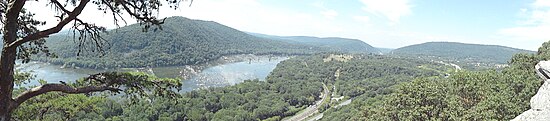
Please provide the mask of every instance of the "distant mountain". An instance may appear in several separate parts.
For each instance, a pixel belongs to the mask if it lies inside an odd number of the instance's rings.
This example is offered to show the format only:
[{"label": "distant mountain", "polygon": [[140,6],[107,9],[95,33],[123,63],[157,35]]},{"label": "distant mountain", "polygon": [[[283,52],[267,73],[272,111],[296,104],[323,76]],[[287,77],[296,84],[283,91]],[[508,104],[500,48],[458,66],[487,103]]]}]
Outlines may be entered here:
[{"label": "distant mountain", "polygon": [[343,38],[335,37],[321,38],[317,37],[301,36],[278,36],[270,35],[255,33],[248,33],[250,34],[259,37],[266,38],[278,41],[286,42],[294,44],[297,44],[309,46],[314,46],[331,49],[331,50],[335,51],[355,53],[372,53],[379,54],[382,52],[376,48],[375,48],[368,44],[360,40],[354,39]]},{"label": "distant mountain", "polygon": [[416,56],[420,55],[431,56],[436,56],[446,58],[450,58],[462,60],[465,59],[472,60],[480,62],[486,62],[505,63],[510,60],[513,55],[519,53],[534,53],[534,51],[525,50],[502,46],[494,45],[488,45],[470,44],[451,42],[429,42],[425,43],[412,45],[396,49],[390,52],[391,54],[404,55],[411,55]]},{"label": "distant mountain", "polygon": [[110,48],[105,56],[101,58],[97,58],[95,54],[85,53],[78,59],[75,58],[76,55],[77,45],[71,41],[58,41],[65,39],[73,39],[65,35],[61,34],[57,36],[49,38],[47,43],[52,51],[57,54],[60,58],[54,59],[47,59],[47,61],[58,64],[74,64],[81,67],[96,68],[127,67],[161,66],[180,65],[203,63],[220,57],[225,55],[240,54],[273,54],[277,55],[286,54],[308,54],[324,50],[317,47],[312,46],[291,44],[286,42],[275,41],[250,35],[240,31],[212,21],[193,20],[182,17],[168,17],[162,27],[162,29],[153,29],[146,32],[142,32],[142,26],[135,24],[110,31],[105,37],[110,44]]}]

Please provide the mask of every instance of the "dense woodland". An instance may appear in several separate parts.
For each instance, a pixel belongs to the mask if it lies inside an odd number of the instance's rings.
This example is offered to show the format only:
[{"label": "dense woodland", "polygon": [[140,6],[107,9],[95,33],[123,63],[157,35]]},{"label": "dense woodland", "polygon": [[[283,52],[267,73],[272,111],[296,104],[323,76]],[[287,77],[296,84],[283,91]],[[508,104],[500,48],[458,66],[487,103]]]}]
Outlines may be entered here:
[{"label": "dense woodland", "polygon": [[399,48],[391,51],[390,54],[405,56],[425,56],[440,57],[438,58],[457,60],[470,62],[491,63],[497,63],[506,64],[514,54],[521,53],[534,53],[534,52],[526,50],[494,45],[487,45],[469,44],[450,42],[426,42],[428,43],[417,44]]},{"label": "dense woodland", "polygon": [[139,67],[154,67],[167,66],[190,65],[202,63],[217,59],[222,56],[241,54],[247,54],[294,55],[304,55],[331,52],[387,54],[401,56],[432,58],[436,60],[458,61],[456,63],[470,69],[475,69],[480,67],[479,65],[492,68],[496,64],[506,64],[515,53],[534,53],[530,51],[493,45],[481,45],[444,42],[432,42],[408,46],[392,50],[382,49],[385,53],[360,40],[334,37],[324,38],[301,36],[277,36],[253,33],[246,33],[215,22],[209,21],[194,20],[182,17],[169,17],[160,28],[155,28],[144,32],[143,28],[137,24],[111,30],[103,36],[106,41],[103,55],[93,51],[77,51],[81,49],[87,50],[94,47],[96,43],[89,43],[79,47],[76,42],[63,41],[76,39],[71,34],[61,33],[48,38],[46,43],[51,51],[58,58],[50,58],[42,57],[37,59],[55,64],[97,69]]},{"label": "dense woodland", "polygon": [[[212,21],[194,20],[182,17],[159,18],[166,7],[177,10],[182,3],[191,5],[193,0],[154,1],[146,0],[76,0],[66,1],[50,0],[45,3],[57,21],[48,20],[25,0],[0,1],[2,48],[0,68],[0,121],[20,120],[29,121],[227,121],[278,121],[297,118],[306,118],[326,121],[371,120],[380,121],[469,120],[510,120],[530,108],[530,100],[543,83],[532,68],[538,62],[550,59],[550,41],[543,44],[537,52],[501,46],[470,44],[450,42],[430,42],[394,49],[376,48],[361,40],[335,37],[279,36],[243,32]],[[257,56],[270,58],[267,70],[271,70],[272,57],[284,57],[264,80],[260,79],[243,80],[228,86],[213,86],[208,83],[194,82],[203,80],[205,76],[194,76],[210,70],[210,66],[247,60],[249,65]],[[52,79],[47,81],[40,79],[28,72],[20,72],[22,68],[41,68],[50,63],[72,69],[61,69],[66,72],[84,68],[95,71],[103,71],[74,81]],[[374,22],[391,21],[389,27],[403,15],[394,16],[395,11],[379,6],[387,3],[360,2],[370,8],[367,16],[351,16],[355,19],[367,20],[374,15],[386,17]],[[117,29],[109,30],[84,18],[89,5],[97,12],[113,17]],[[528,11],[527,16],[547,7],[536,0],[532,8],[520,8]],[[402,1],[399,6],[405,16],[411,7],[410,1]],[[405,30],[381,40],[397,39],[409,36]],[[120,23],[127,23],[127,17],[136,20],[137,24],[120,27]],[[310,24],[316,29],[331,29],[318,26],[332,23],[321,22]],[[312,8],[326,10],[324,3],[315,3]],[[361,36],[388,33],[383,30],[365,33]],[[326,16],[329,20],[338,13],[331,9]],[[171,71],[160,75],[178,78],[161,78],[154,72]],[[233,78],[234,73],[226,74],[223,69],[223,79]],[[266,7],[261,3],[253,2],[251,7]],[[353,24],[338,24],[344,20],[335,25],[356,28]],[[312,16],[297,15],[307,22]],[[31,81],[37,81],[39,85],[31,87]],[[23,65],[31,61],[42,64]],[[119,70],[125,72],[102,72],[108,70]],[[192,77],[192,81],[177,77]],[[272,13],[269,9],[258,13]],[[57,75],[52,70],[46,74]],[[347,31],[336,35],[351,34]],[[516,29],[512,29],[507,34],[513,33]],[[410,35],[432,31],[422,31]],[[383,37],[376,35],[370,39]],[[367,25],[375,28],[387,26],[371,26]],[[249,69],[255,71],[264,69]]]},{"label": "dense woodland", "polygon": [[259,37],[270,39],[275,41],[279,41],[286,42],[293,44],[305,45],[323,47],[334,51],[352,53],[370,53],[379,54],[381,51],[377,48],[372,47],[371,45],[360,40],[354,39],[343,38],[335,37],[330,37],[324,38],[305,36],[278,36],[270,35],[255,33],[248,33],[250,34]]},{"label": "dense woodland", "polygon": [[380,95],[373,97],[364,95],[360,96],[349,105],[344,107],[332,110],[328,110],[325,114],[323,120],[423,120],[510,120],[529,108],[529,103],[530,99],[536,92],[542,83],[535,73],[534,66],[538,61],[550,59],[549,51],[550,43],[547,42],[539,49],[537,54],[516,54],[510,61],[510,66],[498,71],[494,70],[476,71],[462,71],[451,74],[448,78],[436,77],[427,77],[417,78],[410,82],[402,83],[392,88],[390,94],[384,95]]},{"label": "dense woodland", "polygon": [[52,52],[58,56],[58,58],[41,58],[40,61],[47,61],[52,63],[61,65],[65,64],[88,68],[106,68],[129,67],[151,67],[195,64],[207,62],[218,58],[225,55],[244,54],[261,54],[284,55],[294,55],[311,54],[315,52],[326,52],[324,47],[293,44],[256,37],[226,26],[210,21],[193,20],[181,17],[171,17],[166,19],[161,28],[157,28],[144,32],[141,26],[136,24],[113,30],[104,35],[104,39],[108,41],[104,44],[106,53],[102,55],[95,52],[88,51],[84,51],[77,53],[79,48],[95,46],[95,43],[90,43],[85,46],[80,47],[75,43],[64,41],[75,39],[70,35],[59,34],[48,39],[47,44]]},{"label": "dense woodland", "polygon": [[[133,25],[114,30],[104,36],[109,40],[109,47],[101,59],[91,52],[75,53],[79,48],[71,43],[63,43],[58,40],[71,39],[61,34],[50,38],[47,43],[51,49],[59,58],[39,58],[39,60],[59,64],[67,64],[89,68],[151,67],[196,64],[207,62],[225,55],[244,54],[299,55],[278,64],[265,81],[249,80],[231,86],[210,88],[181,93],[181,95],[168,97],[161,96],[141,97],[137,100],[127,98],[123,95],[112,95],[108,93],[99,93],[70,95],[59,93],[50,93],[36,97],[24,103],[14,112],[13,117],[18,120],[191,120],[195,121],[208,120],[233,120],[244,121],[261,120],[276,121],[292,116],[318,101],[323,90],[323,84],[328,86],[333,98],[342,96],[346,99],[354,99],[350,105],[335,108],[340,102],[323,103],[320,111],[324,113],[322,120],[332,121],[337,120],[509,120],[529,108],[529,100],[541,83],[537,78],[532,68],[537,61],[550,59],[550,44],[546,42],[537,54],[527,51],[497,46],[471,45],[456,43],[429,43],[401,48],[392,51],[390,55],[371,54],[378,52],[369,50],[370,45],[357,44],[355,40],[336,38],[281,37],[277,40],[253,36],[214,22],[194,20],[178,17],[167,18],[163,28],[143,33],[138,25]],[[472,60],[490,63],[507,63],[511,66],[501,69],[491,69],[480,71],[461,70],[455,72],[455,68],[438,62],[429,56],[448,58],[464,61]],[[18,73],[17,80],[24,80],[33,77],[26,73]],[[327,47],[325,40],[340,40]],[[325,44],[309,43],[315,40]],[[351,44],[356,46],[343,48]]]},{"label": "dense woodland", "polygon": [[[390,93],[387,88],[393,85],[411,80],[416,77],[431,76],[443,76],[439,72],[433,69],[422,69],[417,66],[429,66],[434,67],[443,66],[433,63],[421,62],[404,58],[398,58],[375,55],[354,55],[352,59],[343,61],[327,59],[333,55],[327,54],[297,57],[281,62],[273,72],[268,76],[266,81],[250,80],[231,86],[197,90],[185,93],[175,100],[159,97],[153,97],[134,102],[96,96],[88,97],[84,95],[65,95],[53,93],[39,97],[22,105],[16,112],[17,119],[25,120],[56,119],[89,120],[207,120],[279,120],[285,117],[291,116],[318,100],[321,92],[323,83],[335,87],[337,94],[349,97],[355,97],[361,95],[377,95]],[[35,111],[43,113],[24,113],[27,111]],[[56,100],[45,100],[52,98]],[[64,105],[74,105],[69,107]]]},{"label": "dense woodland", "polygon": [[323,89],[321,84],[326,84],[335,95],[334,97],[343,96],[347,99],[354,98],[350,105],[335,108],[336,103],[328,103],[320,110],[324,112],[323,120],[509,120],[529,108],[529,100],[541,83],[537,78],[532,68],[537,61],[550,59],[549,43],[545,43],[537,54],[517,54],[510,61],[511,66],[499,71],[492,70],[480,71],[464,71],[454,72],[454,67],[414,58],[377,55],[351,54],[319,54],[308,56],[300,56],[281,62],[271,73],[265,81],[249,80],[232,86],[212,88],[187,92],[174,99],[163,97],[144,97],[136,102],[124,98],[114,97],[101,93],[97,93],[93,96],[87,95],[69,95],[57,93],[51,93],[37,97],[25,103],[15,112],[14,117],[20,120],[178,120],[279,120],[293,115],[318,100]]}]

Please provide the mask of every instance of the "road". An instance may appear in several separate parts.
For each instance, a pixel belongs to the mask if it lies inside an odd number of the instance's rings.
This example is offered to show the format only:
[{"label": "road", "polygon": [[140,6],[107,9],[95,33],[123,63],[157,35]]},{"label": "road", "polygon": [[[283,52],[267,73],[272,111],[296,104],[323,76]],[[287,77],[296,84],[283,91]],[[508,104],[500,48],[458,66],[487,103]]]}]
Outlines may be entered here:
[{"label": "road", "polygon": [[348,100],[342,102],[334,107],[334,108],[338,108],[342,106],[349,105],[351,103],[352,99],[348,99]]},{"label": "road", "polygon": [[457,71],[461,70],[463,69],[458,65],[453,63],[448,62],[450,63],[446,63],[442,61],[437,61],[440,63],[445,65],[449,65],[455,67],[455,72],[459,72]]},{"label": "road", "polygon": [[[324,115],[324,113],[320,113],[313,116],[309,116],[311,117],[306,121],[313,121],[320,120]],[[352,99],[348,99],[348,100],[342,102],[336,106],[332,108],[339,108],[339,107],[351,104]]]},{"label": "road", "polygon": [[314,116],[313,116],[306,121],[315,121],[319,120],[323,117],[324,113],[319,113],[321,114],[318,114]]},{"label": "road", "polygon": [[463,69],[459,66],[453,63],[449,63],[449,65],[454,66],[456,71],[461,70]]},{"label": "road", "polygon": [[323,84],[323,90],[324,90],[322,94],[321,95],[321,100],[317,101],[314,105],[308,107],[298,114],[295,115],[283,121],[301,121],[314,114],[317,113],[319,108],[324,100],[329,100],[330,98],[330,92],[325,84]]}]

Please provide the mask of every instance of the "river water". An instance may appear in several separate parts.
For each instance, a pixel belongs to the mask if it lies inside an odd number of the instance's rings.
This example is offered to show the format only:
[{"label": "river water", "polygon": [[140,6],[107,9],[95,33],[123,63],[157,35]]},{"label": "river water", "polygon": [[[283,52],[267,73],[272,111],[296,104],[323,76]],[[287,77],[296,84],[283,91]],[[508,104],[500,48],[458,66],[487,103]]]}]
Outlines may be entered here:
[{"label": "river water", "polygon": [[[252,61],[229,63],[206,68],[196,75],[186,80],[182,80],[183,86],[182,92],[187,92],[192,90],[213,87],[218,87],[232,85],[243,82],[244,80],[251,79],[255,79],[264,80],[276,66],[280,62],[289,58],[279,58],[275,59],[261,58]],[[80,78],[88,76],[90,74],[98,73],[105,70],[83,69],[78,69],[62,68],[58,65],[53,65],[40,62],[31,62],[26,64],[20,64],[15,67],[20,71],[25,72],[30,72],[34,75],[36,75],[35,79],[29,83],[21,86],[28,86],[39,85],[37,79],[43,79],[50,83],[59,83],[60,81],[71,82]],[[174,77],[178,75],[166,75],[170,73],[155,72],[155,75],[162,75],[170,77]],[[172,72],[178,72],[179,67],[162,67],[165,68],[173,68]]]},{"label": "river water", "polygon": [[216,66],[204,69],[201,73],[183,82],[183,92],[192,91],[190,90],[212,87],[218,87],[232,85],[243,82],[244,80],[251,79],[255,79],[264,80],[269,74],[276,66],[280,62],[289,58],[281,58],[273,60],[270,60],[266,58],[265,59],[261,59],[248,62],[242,62],[230,63]]}]

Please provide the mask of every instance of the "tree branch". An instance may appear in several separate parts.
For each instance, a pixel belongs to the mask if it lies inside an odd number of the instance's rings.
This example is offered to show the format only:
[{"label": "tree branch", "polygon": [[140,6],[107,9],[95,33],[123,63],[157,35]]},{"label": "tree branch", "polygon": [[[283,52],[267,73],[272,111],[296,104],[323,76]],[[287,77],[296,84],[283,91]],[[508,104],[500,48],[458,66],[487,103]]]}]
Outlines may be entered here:
[{"label": "tree branch", "polygon": [[[79,33],[78,39],[79,37],[77,56],[81,54],[83,50],[90,49],[93,53],[97,50],[100,54],[101,57],[106,52],[104,49],[105,45],[110,46],[109,42],[101,41],[105,39],[101,37],[101,33],[106,31],[107,30],[103,27],[95,26],[97,25],[87,23],[77,18],[75,19],[74,20],[74,25],[72,29],[73,30],[73,34]],[[87,44],[91,44],[96,45],[92,47],[94,48],[89,48],[85,45]],[[76,42],[77,39],[72,40]],[[88,39],[90,39],[93,41],[88,41]],[[73,38],[77,36],[73,35]]]},{"label": "tree branch", "polygon": [[[82,11],[90,0],[81,0],[79,4],[72,12],[68,13],[68,17],[59,22],[56,26],[36,33],[31,34],[16,41],[11,43],[6,47],[10,48],[17,47],[22,44],[30,41],[35,40],[42,38],[47,37],[52,34],[57,33],[62,30],[62,28],[70,22],[74,20],[77,16],[81,14]],[[55,0],[51,0],[53,1]]]},{"label": "tree branch", "polygon": [[51,4],[52,2],[56,7],[57,5],[57,8],[65,13],[72,13],[69,11],[65,8],[64,7],[59,1],[55,0],[51,0]]},{"label": "tree branch", "polygon": [[[134,6],[134,5],[129,3],[125,1],[121,1],[122,3],[121,5],[126,12],[137,19],[140,20],[144,21],[145,23],[149,22],[155,25],[159,25],[164,23],[164,19],[161,21],[160,21],[153,17],[143,16],[143,17],[137,14],[133,11],[126,5],[129,5]],[[137,7],[132,7],[135,8]]]},{"label": "tree branch", "polygon": [[121,89],[115,88],[108,85],[98,86],[88,86],[79,88],[75,88],[64,84],[45,84],[43,85],[24,92],[15,98],[14,99],[16,103],[18,105],[31,98],[36,96],[50,92],[61,92],[71,94],[75,94],[86,93],[95,92],[108,91],[117,92],[121,91]]},{"label": "tree branch", "polygon": [[[110,2],[108,2],[105,0],[101,0],[104,4],[105,5],[107,6],[110,11],[111,13],[112,11],[114,23],[117,27],[120,27],[118,23],[119,19],[117,19],[119,18],[123,21],[125,25],[127,25],[127,21],[124,19],[119,11],[121,11],[117,8],[119,7],[116,7],[110,4]],[[118,18],[116,17],[118,16]]]}]

